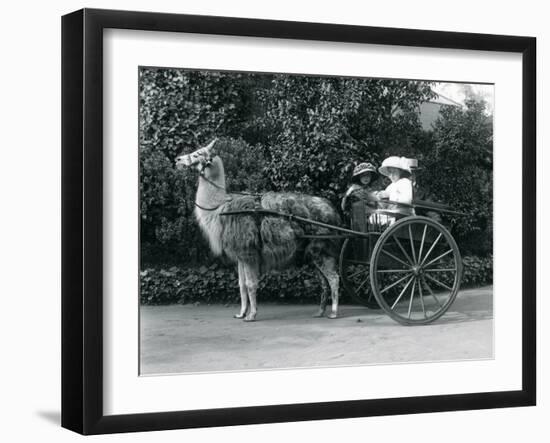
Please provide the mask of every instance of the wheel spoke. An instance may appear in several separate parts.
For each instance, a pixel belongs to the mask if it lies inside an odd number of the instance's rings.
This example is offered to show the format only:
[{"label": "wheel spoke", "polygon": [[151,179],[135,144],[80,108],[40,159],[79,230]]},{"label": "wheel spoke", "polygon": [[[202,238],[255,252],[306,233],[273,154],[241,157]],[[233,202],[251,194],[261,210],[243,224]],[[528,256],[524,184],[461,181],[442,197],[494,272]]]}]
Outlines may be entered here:
[{"label": "wheel spoke", "polygon": [[447,289],[452,292],[452,288],[443,283],[438,280],[434,278],[429,275],[425,274],[425,276],[434,282],[442,287],[446,288]]},{"label": "wheel spoke", "polygon": [[410,320],[412,305],[414,296],[414,292],[416,284],[416,280],[418,280],[415,278],[412,286],[410,298],[408,312],[408,317]]},{"label": "wheel spoke", "polygon": [[428,284],[424,278],[422,280],[428,290],[428,291],[430,294],[434,299],[441,309],[442,305],[438,299],[433,292],[431,288]]},{"label": "wheel spoke", "polygon": [[378,270],[375,272],[382,273],[401,273],[405,272],[409,273],[412,271],[409,269],[381,269],[383,270]]},{"label": "wheel spoke", "polygon": [[410,265],[406,263],[397,257],[383,249],[382,248],[381,252],[387,255],[405,266],[410,268]]},{"label": "wheel spoke", "polygon": [[361,283],[359,287],[358,286],[355,292],[358,293],[359,293],[360,290],[369,279],[367,275],[367,278]]},{"label": "wheel spoke", "polygon": [[418,260],[419,263],[422,262],[422,253],[426,234],[428,225],[424,225],[424,228],[421,243],[419,251]]},{"label": "wheel spoke", "polygon": [[433,268],[429,269],[424,269],[424,272],[456,272],[457,270],[457,268]]},{"label": "wheel spoke", "polygon": [[411,277],[402,290],[397,298],[393,304],[390,309],[393,310],[397,304],[400,300],[403,295],[410,284],[414,279],[414,276],[411,276]]},{"label": "wheel spoke", "polygon": [[435,247],[442,236],[442,233],[440,233],[430,248],[420,264],[421,267],[422,265],[423,267],[424,263],[429,256],[432,251]]},{"label": "wheel spoke", "polygon": [[371,264],[367,261],[365,261],[353,259],[347,259],[346,257],[345,261],[352,264],[359,264],[368,266]]},{"label": "wheel spoke", "polygon": [[428,266],[432,264],[438,260],[453,252],[453,249],[450,249],[436,258],[432,260],[428,263],[423,266]]},{"label": "wheel spoke", "polygon": [[352,279],[352,278],[369,271],[368,267],[367,269],[363,269],[359,271],[355,272],[347,277],[348,279]]},{"label": "wheel spoke", "polygon": [[406,275],[388,286],[382,290],[381,289],[380,294],[382,294],[388,290],[395,286],[410,276],[413,273],[408,273],[410,274]]},{"label": "wheel spoke", "polygon": [[409,262],[410,265],[414,265],[415,263],[409,256],[402,245],[398,238],[394,236],[391,237],[393,238],[400,249]]},{"label": "wheel spoke", "polygon": [[409,224],[408,228],[409,234],[410,243],[411,247],[412,254],[414,261],[413,263],[415,264],[417,263],[416,259],[416,255],[414,245],[412,233],[412,227],[411,229],[412,224]]},{"label": "wheel spoke", "polygon": [[422,284],[422,283],[420,280],[418,286],[419,291],[419,295],[422,309],[424,318],[427,318],[423,297]]}]

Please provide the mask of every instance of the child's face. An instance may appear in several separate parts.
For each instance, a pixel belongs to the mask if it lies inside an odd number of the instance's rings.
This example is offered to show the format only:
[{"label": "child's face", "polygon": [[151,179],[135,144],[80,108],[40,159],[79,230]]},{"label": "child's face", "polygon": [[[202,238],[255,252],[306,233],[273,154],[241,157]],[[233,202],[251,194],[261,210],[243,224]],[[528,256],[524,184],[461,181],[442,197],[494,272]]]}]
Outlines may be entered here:
[{"label": "child's face", "polygon": [[362,175],[361,175],[359,179],[361,184],[364,185],[366,185],[370,183],[371,181],[371,175],[370,173],[366,173]]},{"label": "child's face", "polygon": [[387,169],[388,173],[388,177],[390,178],[393,183],[401,178],[401,170],[397,168],[389,167]]}]

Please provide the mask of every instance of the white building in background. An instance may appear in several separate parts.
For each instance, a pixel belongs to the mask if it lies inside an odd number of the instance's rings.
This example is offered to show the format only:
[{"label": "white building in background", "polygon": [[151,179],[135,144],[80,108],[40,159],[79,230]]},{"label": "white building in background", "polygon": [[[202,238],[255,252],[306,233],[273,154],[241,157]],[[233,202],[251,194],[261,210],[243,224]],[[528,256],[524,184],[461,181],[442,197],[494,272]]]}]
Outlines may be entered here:
[{"label": "white building in background", "polygon": [[440,114],[442,108],[446,106],[450,106],[462,108],[463,106],[459,103],[440,94],[438,96],[430,101],[424,102],[420,105],[419,110],[419,116],[423,131],[429,131],[433,130],[433,125],[438,118]]}]

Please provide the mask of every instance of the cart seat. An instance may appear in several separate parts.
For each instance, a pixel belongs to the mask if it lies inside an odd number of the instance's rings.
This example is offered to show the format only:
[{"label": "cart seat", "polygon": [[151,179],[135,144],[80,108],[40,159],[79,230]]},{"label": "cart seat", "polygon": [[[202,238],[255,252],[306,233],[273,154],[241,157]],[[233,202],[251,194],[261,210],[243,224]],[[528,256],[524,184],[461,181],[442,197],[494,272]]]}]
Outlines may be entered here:
[{"label": "cart seat", "polygon": [[410,208],[385,208],[389,205],[380,202],[382,207],[376,209],[362,201],[358,201],[352,205],[351,218],[351,229],[356,231],[365,232],[381,232],[398,220],[407,216],[414,215],[414,211]]}]

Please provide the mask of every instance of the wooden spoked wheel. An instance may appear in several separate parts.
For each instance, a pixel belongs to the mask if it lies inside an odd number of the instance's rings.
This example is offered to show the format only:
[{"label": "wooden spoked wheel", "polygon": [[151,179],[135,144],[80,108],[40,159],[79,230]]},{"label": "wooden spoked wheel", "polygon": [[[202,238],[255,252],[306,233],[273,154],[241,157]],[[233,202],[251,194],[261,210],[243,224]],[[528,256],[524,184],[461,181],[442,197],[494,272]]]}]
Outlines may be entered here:
[{"label": "wooden spoked wheel", "polygon": [[380,308],[371,289],[370,276],[370,266],[371,244],[374,245],[377,237],[372,239],[356,238],[348,238],[343,243],[340,255],[339,269],[342,285],[347,294],[356,302],[372,309],[378,309]]},{"label": "wooden spoked wheel", "polygon": [[373,294],[381,308],[393,319],[404,325],[427,324],[441,317],[448,309],[455,299],[459,290],[463,269],[461,256],[455,241],[447,229],[437,222],[427,217],[411,216],[398,221],[385,230],[375,245],[370,262],[370,277]]}]

